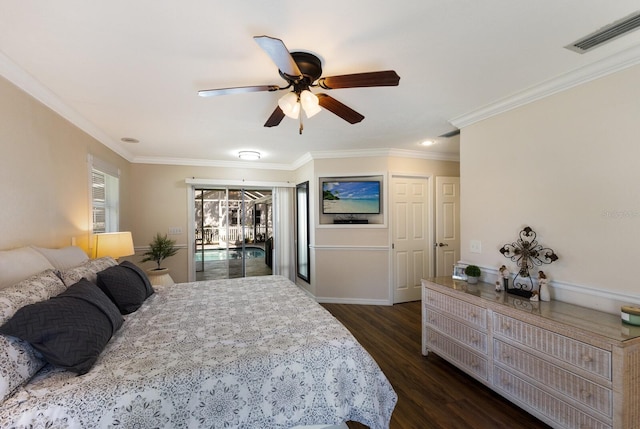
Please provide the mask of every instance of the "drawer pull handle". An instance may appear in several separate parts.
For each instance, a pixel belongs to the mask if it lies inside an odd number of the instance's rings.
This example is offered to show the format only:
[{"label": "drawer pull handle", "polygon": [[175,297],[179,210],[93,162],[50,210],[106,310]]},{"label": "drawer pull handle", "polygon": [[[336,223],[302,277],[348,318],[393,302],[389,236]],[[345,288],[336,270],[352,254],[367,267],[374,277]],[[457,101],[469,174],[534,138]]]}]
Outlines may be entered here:
[{"label": "drawer pull handle", "polygon": [[470,339],[471,342],[475,344],[478,344],[479,342],[479,338],[477,336],[473,335]]},{"label": "drawer pull handle", "polygon": [[470,311],[472,312],[469,312],[469,315],[470,317],[475,319],[477,316],[477,315],[474,311]]},{"label": "drawer pull handle", "polygon": [[511,327],[510,324],[505,322],[505,323],[502,324],[502,329],[505,331],[509,331]]},{"label": "drawer pull handle", "polygon": [[471,362],[471,366],[474,368],[478,368],[479,366],[479,362],[476,360],[475,360]]},{"label": "drawer pull handle", "polygon": [[505,353],[502,354],[502,359],[506,361],[510,360],[511,359],[511,355],[505,352]]}]

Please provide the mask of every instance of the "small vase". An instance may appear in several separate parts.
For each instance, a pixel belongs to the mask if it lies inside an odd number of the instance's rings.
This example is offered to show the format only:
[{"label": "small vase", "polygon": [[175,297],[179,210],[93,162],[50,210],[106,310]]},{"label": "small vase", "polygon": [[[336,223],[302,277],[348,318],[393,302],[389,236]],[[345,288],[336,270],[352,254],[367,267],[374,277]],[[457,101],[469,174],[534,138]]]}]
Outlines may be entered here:
[{"label": "small vase", "polygon": [[467,279],[467,283],[471,284],[475,284],[478,283],[478,277],[468,276]]},{"label": "small vase", "polygon": [[539,286],[539,297],[541,301],[550,301],[551,299],[549,290],[546,280],[545,282],[541,282]]}]

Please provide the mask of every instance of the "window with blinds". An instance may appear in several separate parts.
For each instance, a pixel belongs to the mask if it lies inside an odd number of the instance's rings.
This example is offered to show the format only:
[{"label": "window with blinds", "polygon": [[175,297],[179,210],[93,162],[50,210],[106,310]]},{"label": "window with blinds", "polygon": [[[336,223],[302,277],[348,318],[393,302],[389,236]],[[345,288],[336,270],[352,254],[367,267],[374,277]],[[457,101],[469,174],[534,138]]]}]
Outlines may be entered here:
[{"label": "window with blinds", "polygon": [[92,233],[118,232],[119,228],[119,173],[117,169],[109,166],[93,158],[91,172],[91,193]]}]

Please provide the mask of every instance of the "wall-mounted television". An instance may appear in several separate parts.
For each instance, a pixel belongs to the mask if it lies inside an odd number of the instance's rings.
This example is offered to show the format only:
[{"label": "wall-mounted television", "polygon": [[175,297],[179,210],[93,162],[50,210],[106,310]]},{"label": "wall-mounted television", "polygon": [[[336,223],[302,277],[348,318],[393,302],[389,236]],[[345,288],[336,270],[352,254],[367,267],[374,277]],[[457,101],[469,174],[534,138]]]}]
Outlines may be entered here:
[{"label": "wall-mounted television", "polygon": [[380,214],[381,199],[380,196],[381,185],[381,181],[332,180],[327,180],[322,183],[322,214]]}]

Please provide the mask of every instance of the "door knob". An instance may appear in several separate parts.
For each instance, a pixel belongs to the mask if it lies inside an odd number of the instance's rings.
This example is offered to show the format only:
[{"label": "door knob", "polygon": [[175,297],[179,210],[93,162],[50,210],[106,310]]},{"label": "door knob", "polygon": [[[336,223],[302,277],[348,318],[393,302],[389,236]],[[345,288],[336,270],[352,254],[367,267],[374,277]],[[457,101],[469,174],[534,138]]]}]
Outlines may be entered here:
[{"label": "door knob", "polygon": [[436,243],[436,246],[439,247],[445,247],[449,245],[446,243]]}]

